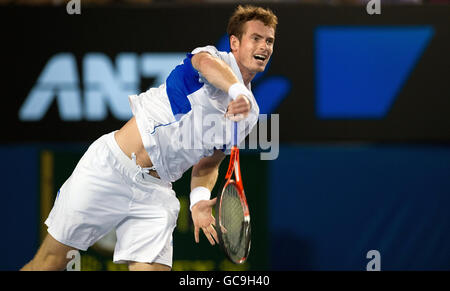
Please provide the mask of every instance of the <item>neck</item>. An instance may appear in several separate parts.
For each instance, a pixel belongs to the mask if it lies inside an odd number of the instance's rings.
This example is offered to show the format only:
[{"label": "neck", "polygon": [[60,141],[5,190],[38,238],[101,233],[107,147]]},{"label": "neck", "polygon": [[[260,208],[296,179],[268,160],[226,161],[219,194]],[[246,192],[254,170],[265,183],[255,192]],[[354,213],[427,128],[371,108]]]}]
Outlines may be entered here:
[{"label": "neck", "polygon": [[252,80],[255,77],[256,73],[252,73],[245,70],[245,68],[242,68],[240,64],[238,64],[240,69],[241,73],[245,86],[249,86],[248,85]]},{"label": "neck", "polygon": [[255,77],[256,73],[252,72],[251,72],[242,65],[234,53],[235,52],[233,52],[235,59],[241,73],[243,81],[245,86],[249,86],[248,85],[252,80]]}]

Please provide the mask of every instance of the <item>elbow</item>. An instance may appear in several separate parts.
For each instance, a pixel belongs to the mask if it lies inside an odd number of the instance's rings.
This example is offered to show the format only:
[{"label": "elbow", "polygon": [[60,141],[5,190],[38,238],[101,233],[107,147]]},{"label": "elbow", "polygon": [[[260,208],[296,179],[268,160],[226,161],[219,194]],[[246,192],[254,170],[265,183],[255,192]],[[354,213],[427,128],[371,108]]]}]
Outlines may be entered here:
[{"label": "elbow", "polygon": [[221,163],[224,159],[225,158],[225,154],[221,151],[219,150],[215,150],[214,154],[211,156],[202,158],[193,168],[193,175],[197,176],[198,175],[200,176],[216,172],[218,173],[219,167]]},{"label": "elbow", "polygon": [[204,68],[206,68],[211,65],[212,59],[213,57],[208,53],[203,52],[194,55],[191,60],[192,64],[192,65],[194,68],[195,69],[201,73],[205,72],[204,71]]}]

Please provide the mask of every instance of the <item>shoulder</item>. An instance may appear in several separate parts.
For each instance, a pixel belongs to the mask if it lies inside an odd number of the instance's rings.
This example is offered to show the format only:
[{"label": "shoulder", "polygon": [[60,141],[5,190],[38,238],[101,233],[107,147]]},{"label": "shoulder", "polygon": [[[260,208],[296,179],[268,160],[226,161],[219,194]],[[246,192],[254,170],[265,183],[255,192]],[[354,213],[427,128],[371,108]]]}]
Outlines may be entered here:
[{"label": "shoulder", "polygon": [[228,65],[231,66],[231,59],[229,53],[224,51],[220,51],[214,46],[210,45],[202,47],[199,47],[193,50],[190,54],[191,60],[195,60],[194,61],[197,65],[199,60],[204,58],[209,59],[218,59],[222,61]]},{"label": "shoulder", "polygon": [[211,56],[215,58],[217,58],[228,63],[229,63],[229,53],[224,51],[219,51],[215,46],[209,45],[207,45],[209,46],[199,47],[195,49],[190,53],[191,55],[192,56],[201,53],[207,53]]},{"label": "shoulder", "polygon": [[203,52],[204,52],[208,53],[214,57],[216,57],[220,58],[221,56],[220,50],[219,52],[216,47],[211,45],[207,45],[209,46],[199,47],[195,48],[191,53],[193,55]]},{"label": "shoulder", "polygon": [[214,46],[210,45],[202,47],[199,47],[193,50],[188,56],[190,59],[193,66],[195,70],[201,70],[201,64],[209,64],[210,61],[218,60],[222,60],[223,62],[223,57],[222,52],[218,51]]}]

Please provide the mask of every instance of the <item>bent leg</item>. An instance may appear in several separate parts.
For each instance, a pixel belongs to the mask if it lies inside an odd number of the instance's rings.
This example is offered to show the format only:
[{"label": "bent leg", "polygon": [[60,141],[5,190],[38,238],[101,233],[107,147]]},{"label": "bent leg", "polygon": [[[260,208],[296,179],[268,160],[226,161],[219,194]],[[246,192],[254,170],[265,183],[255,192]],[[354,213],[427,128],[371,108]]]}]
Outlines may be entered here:
[{"label": "bent leg", "polygon": [[169,271],[172,269],[169,266],[157,263],[149,263],[133,262],[129,262],[128,265],[128,267],[130,271]]},{"label": "bent leg", "polygon": [[47,235],[35,256],[32,260],[21,269],[21,271],[53,271],[64,270],[66,266],[70,259],[66,258],[68,252],[76,249],[63,244],[54,239],[49,233]]}]

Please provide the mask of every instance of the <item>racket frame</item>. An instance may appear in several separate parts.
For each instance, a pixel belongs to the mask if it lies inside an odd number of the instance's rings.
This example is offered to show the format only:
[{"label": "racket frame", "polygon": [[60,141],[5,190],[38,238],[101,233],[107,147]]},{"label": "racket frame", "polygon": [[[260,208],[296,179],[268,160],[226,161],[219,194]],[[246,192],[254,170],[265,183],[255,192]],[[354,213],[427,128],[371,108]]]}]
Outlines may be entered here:
[{"label": "racket frame", "polygon": [[[222,187],[221,187],[217,196],[218,200],[216,204],[216,230],[218,234],[219,239],[219,243],[230,261],[236,264],[243,264],[247,260],[250,249],[251,241],[251,233],[250,216],[249,209],[245,194],[243,187],[242,178],[240,168],[239,152],[239,148],[235,144],[231,150],[229,166],[227,172],[225,176],[225,181]],[[224,243],[223,236],[222,227],[220,219],[221,215],[222,194],[226,188],[229,184],[233,184],[236,188],[243,210],[244,214],[245,242],[245,256],[236,261],[231,255]],[[236,179],[232,179],[233,173]]]}]

